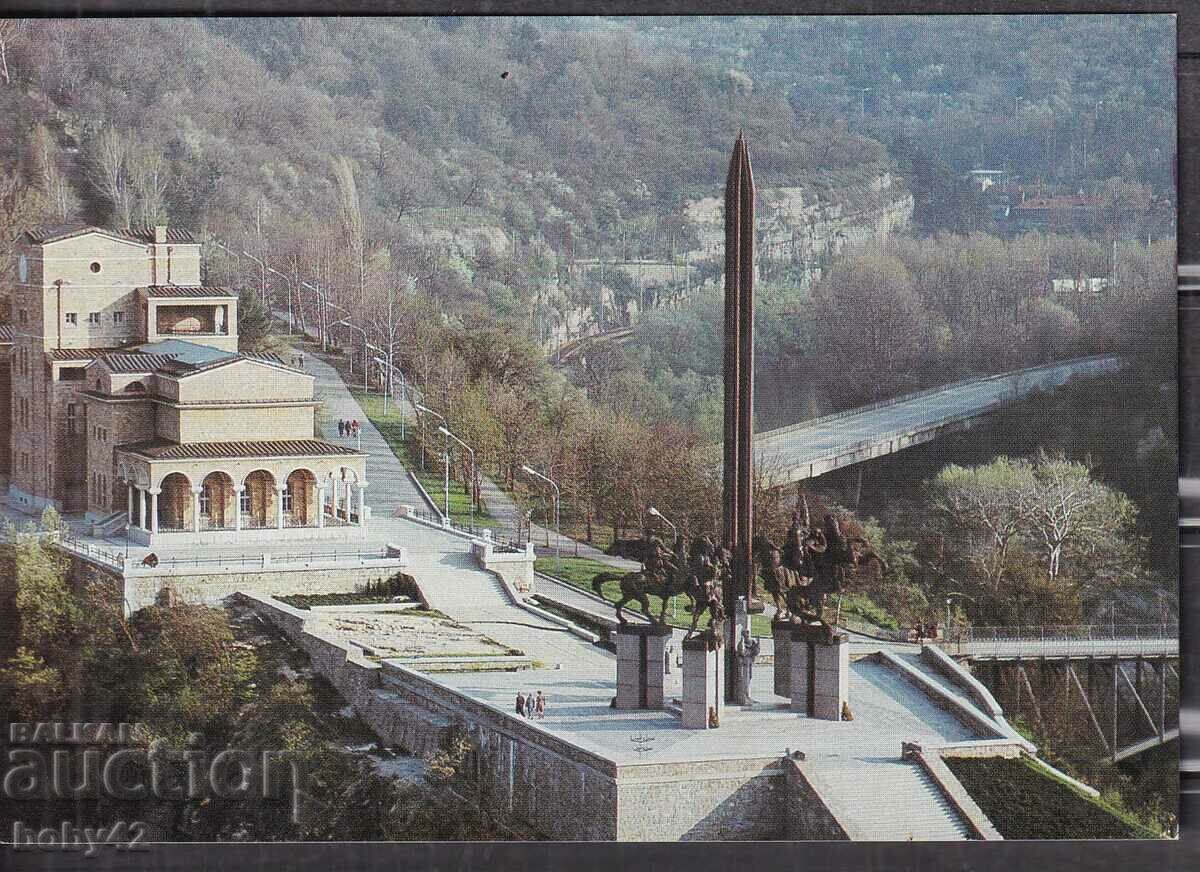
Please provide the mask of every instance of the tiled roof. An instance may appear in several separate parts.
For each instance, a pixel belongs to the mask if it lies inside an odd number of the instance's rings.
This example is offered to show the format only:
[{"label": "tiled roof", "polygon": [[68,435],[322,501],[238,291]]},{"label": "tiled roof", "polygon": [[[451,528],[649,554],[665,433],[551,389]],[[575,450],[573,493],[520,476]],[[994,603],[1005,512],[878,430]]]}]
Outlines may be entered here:
[{"label": "tiled roof", "polygon": [[128,353],[106,354],[102,360],[109,370],[115,373],[151,373],[172,359],[170,355],[162,354]]},{"label": "tiled roof", "polygon": [[[150,243],[154,241],[154,227],[133,228],[126,230],[100,227],[76,222],[29,229],[26,233],[34,243],[45,244],[92,232],[98,232],[114,237],[140,243]],[[195,239],[190,232],[179,228],[168,227],[166,234],[167,242],[180,243],[195,243]]]},{"label": "tiled roof", "polygon": [[237,293],[231,289],[223,287],[160,285],[152,285],[144,288],[148,297],[165,298],[213,297],[238,297]]},{"label": "tiled roof", "polygon": [[364,456],[363,452],[315,439],[299,440],[280,440],[201,443],[177,443],[155,440],[118,446],[120,450],[154,460],[192,460],[335,456]]},{"label": "tiled roof", "polygon": [[296,372],[303,372],[289,366],[277,355],[269,353],[242,352],[217,359],[198,363],[191,363],[180,360],[170,360],[162,367],[164,371],[175,375],[186,376],[206,371],[243,360],[249,360],[268,363]]},{"label": "tiled roof", "polygon": [[[166,231],[166,243],[195,243],[195,239],[191,232],[177,227],[167,226]],[[154,226],[144,226],[129,229],[125,234],[141,241],[153,243],[155,231]]]},{"label": "tiled roof", "polygon": [[14,331],[12,325],[3,324],[5,325],[0,325],[0,343],[12,343],[14,336]]},{"label": "tiled roof", "polygon": [[53,360],[91,360],[104,354],[107,349],[97,348],[63,348],[59,349],[51,349],[48,353]]}]

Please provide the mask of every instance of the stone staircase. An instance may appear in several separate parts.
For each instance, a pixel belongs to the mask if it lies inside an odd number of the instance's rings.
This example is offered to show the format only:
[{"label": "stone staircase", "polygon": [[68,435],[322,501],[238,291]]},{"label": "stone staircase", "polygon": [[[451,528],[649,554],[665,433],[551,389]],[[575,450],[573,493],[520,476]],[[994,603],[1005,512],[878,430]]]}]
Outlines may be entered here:
[{"label": "stone staircase", "polygon": [[102,538],[106,538],[124,530],[127,526],[127,510],[121,510],[99,521],[93,522],[91,531],[93,536]]},{"label": "stone staircase", "polygon": [[971,838],[971,832],[954,807],[919,764],[901,759],[831,758],[802,763],[805,773],[827,806],[853,839],[875,841],[957,841]]}]

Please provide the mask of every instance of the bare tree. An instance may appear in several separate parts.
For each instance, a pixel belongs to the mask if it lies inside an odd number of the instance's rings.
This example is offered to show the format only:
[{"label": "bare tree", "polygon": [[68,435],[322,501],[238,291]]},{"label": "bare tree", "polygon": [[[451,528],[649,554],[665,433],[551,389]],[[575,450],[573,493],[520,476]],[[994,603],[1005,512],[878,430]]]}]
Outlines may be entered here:
[{"label": "bare tree", "polygon": [[77,206],[77,199],[69,181],[59,167],[58,158],[58,148],[53,136],[45,126],[40,124],[34,129],[31,139],[30,150],[43,191],[46,197],[49,210],[58,222],[66,222]]},{"label": "bare tree", "polygon": [[357,266],[359,285],[359,302],[363,307],[366,303],[366,283],[365,232],[360,202],[354,177],[354,173],[349,161],[344,155],[339,155],[334,161],[334,171],[338,189],[342,223],[346,243]]},{"label": "bare tree", "polygon": [[113,215],[113,221],[118,227],[127,229],[131,225],[133,206],[133,191],[130,181],[127,163],[131,150],[129,139],[113,128],[107,127],[97,135],[92,142],[87,164],[90,180],[100,194],[107,200]]},{"label": "bare tree", "polygon": [[28,26],[28,21],[23,19],[3,18],[0,22],[0,74],[3,78],[6,85],[11,84],[11,76],[8,61],[8,55],[14,44],[24,36]]},{"label": "bare tree", "polygon": [[165,218],[165,202],[164,198],[168,181],[168,166],[161,152],[148,146],[131,150],[127,158],[127,164],[130,183],[136,198],[140,222],[149,227]]}]

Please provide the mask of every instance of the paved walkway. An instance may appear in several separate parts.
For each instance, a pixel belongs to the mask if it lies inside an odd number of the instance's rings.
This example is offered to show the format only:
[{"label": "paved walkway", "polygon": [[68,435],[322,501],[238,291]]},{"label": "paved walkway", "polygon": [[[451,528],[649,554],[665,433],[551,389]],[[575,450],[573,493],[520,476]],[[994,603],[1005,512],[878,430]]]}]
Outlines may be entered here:
[{"label": "paved walkway", "polygon": [[[305,358],[305,369],[316,378],[315,392],[323,404],[322,413],[329,431],[324,435],[328,441],[353,447],[358,447],[369,454],[367,466],[368,483],[367,498],[376,516],[386,513],[390,516],[398,506],[405,504],[426,510],[431,508],[382,436],[350,392],[336,369],[313,353],[306,353]],[[338,437],[336,423],[339,419],[352,420],[357,419],[360,425],[359,440]]]}]

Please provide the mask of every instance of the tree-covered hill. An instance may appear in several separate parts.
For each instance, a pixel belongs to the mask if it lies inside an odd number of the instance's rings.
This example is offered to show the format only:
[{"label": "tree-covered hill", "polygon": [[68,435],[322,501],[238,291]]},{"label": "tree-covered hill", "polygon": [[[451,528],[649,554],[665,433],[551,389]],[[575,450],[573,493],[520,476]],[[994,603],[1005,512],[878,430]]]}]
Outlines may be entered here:
[{"label": "tree-covered hill", "polygon": [[1042,179],[1076,188],[1116,176],[1148,185],[1160,196],[1174,197],[1175,133],[1174,16],[1087,15],[897,16],[635,19],[637,29],[657,42],[719,64],[750,78],[756,87],[785,91],[802,118],[847,118],[852,128],[890,144],[906,137],[960,171],[980,167],[1007,169],[1029,180]]},{"label": "tree-covered hill", "polygon": [[[332,164],[342,156],[349,160],[371,236],[387,236],[408,215],[428,207],[480,207],[517,238],[545,237],[555,249],[570,249],[575,237],[617,236],[631,220],[680,225],[684,197],[719,186],[733,137],[743,126],[755,143],[756,169],[763,182],[781,184],[808,168],[856,168],[888,160],[879,143],[799,117],[780,90],[752,88],[720,66],[648,42],[629,30],[571,28],[530,20],[243,19],[32,22],[10,45],[11,83],[0,86],[5,110],[22,121],[4,149],[8,164],[27,151],[26,133],[47,122],[60,149],[78,147],[86,167],[96,160],[103,129],[129,136],[143,150],[161,153],[167,182],[160,211],[177,223],[221,228],[336,219],[339,197]],[[118,210],[112,195],[94,182],[81,191],[83,212],[100,222]],[[636,242],[666,250],[667,232]]]}]

